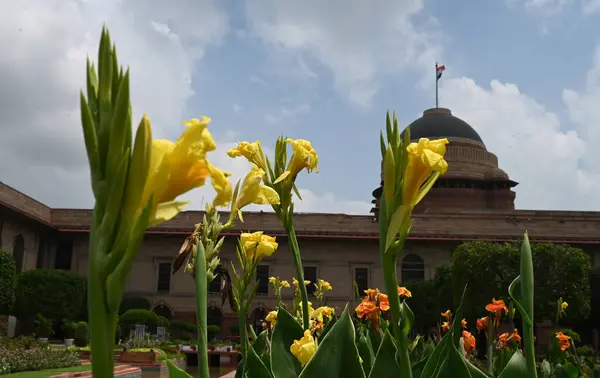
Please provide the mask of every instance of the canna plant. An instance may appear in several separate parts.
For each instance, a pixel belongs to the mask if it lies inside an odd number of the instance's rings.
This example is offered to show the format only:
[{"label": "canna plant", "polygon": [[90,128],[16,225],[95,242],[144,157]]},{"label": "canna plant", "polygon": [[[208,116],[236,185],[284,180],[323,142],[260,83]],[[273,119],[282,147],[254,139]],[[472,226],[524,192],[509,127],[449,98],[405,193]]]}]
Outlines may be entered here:
[{"label": "canna plant", "polygon": [[[409,128],[401,138],[396,117],[387,116],[385,137],[381,132],[384,185],[380,206],[380,232],[379,251],[386,290],[368,289],[360,304],[352,310],[347,305],[338,318],[334,309],[326,306],[325,293],[332,289],[328,281],[318,280],[315,285],[319,307],[315,309],[308,299],[300,250],[294,227],[294,194],[301,199],[295,183],[301,171],[317,171],[318,157],[310,142],[281,137],[276,140],[273,160],[265,156],[260,142],[241,142],[227,153],[231,157],[245,157],[252,165],[250,172],[233,190],[228,180],[229,174],[213,166],[206,157],[216,146],[207,128],[211,120],[206,117],[189,121],[177,141],[152,140],[150,120],[144,115],[133,140],[129,94],[129,73],[120,67],[108,31],[104,28],[99,48],[98,73],[90,62],[87,66],[87,96],[81,93],[81,117],[90,167],[92,189],[96,200],[90,236],[89,283],[89,304],[93,376],[107,378],[113,376],[113,347],[118,309],[132,264],[147,228],[171,219],[183,209],[185,202],[175,200],[179,195],[203,185],[210,178],[217,195],[207,208],[205,216],[184,243],[176,260],[175,269],[184,267],[196,281],[199,377],[209,378],[206,310],[208,285],[215,277],[224,240],[221,233],[243,219],[242,209],[249,204],[271,205],[285,232],[296,273],[292,281],[296,295],[290,312],[281,299],[280,290],[291,285],[274,277],[270,280],[277,290],[278,306],[265,318],[265,329],[258,335],[246,324],[248,308],[257,286],[255,270],[260,261],[276,252],[278,244],[275,238],[258,231],[241,234],[237,243],[237,264],[231,264],[232,275],[230,303],[240,320],[242,359],[235,377],[260,378],[386,378],[468,378],[472,377],[537,378],[533,330],[533,267],[528,235],[524,237],[520,259],[520,274],[509,287],[510,309],[503,302],[494,300],[486,308],[488,316],[476,322],[478,330],[488,333],[488,365],[485,373],[474,364],[475,337],[467,330],[461,307],[444,313],[443,336],[437,344],[418,336],[411,340],[412,325],[415,315],[408,306],[412,293],[398,284],[396,267],[412,225],[412,211],[449,167],[445,159],[447,139],[410,141]],[[541,371],[573,377],[583,376],[581,364],[569,354],[553,366],[544,363]],[[513,307],[523,320],[522,334],[495,334],[501,315],[514,314]],[[557,349],[566,353],[572,345],[566,335],[557,335]],[[175,378],[190,376],[167,360],[170,375]],[[230,205],[229,217],[223,224],[216,208]]]}]

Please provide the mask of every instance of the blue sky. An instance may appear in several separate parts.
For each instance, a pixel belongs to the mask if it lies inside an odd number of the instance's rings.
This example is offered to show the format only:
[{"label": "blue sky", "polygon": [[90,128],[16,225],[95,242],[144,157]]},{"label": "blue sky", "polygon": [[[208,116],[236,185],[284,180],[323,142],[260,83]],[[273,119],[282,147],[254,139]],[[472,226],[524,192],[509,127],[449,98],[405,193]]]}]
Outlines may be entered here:
[{"label": "blue sky", "polygon": [[[600,210],[600,200],[594,189],[600,181],[594,150],[600,134],[593,125],[600,123],[600,112],[594,104],[600,97],[600,59],[594,59],[599,44],[597,0],[469,0],[454,2],[439,0],[381,1],[375,9],[363,1],[210,1],[148,2],[145,8],[132,1],[71,1],[54,4],[35,0],[27,6],[15,4],[1,17],[0,44],[19,43],[25,47],[13,51],[0,71],[15,86],[48,87],[36,94],[48,107],[33,106],[8,115],[11,122],[28,126],[40,145],[52,150],[38,159],[15,146],[25,131],[11,131],[9,142],[13,160],[21,158],[28,171],[10,169],[5,164],[1,180],[55,207],[86,207],[91,205],[85,166],[63,156],[67,151],[81,158],[83,153],[73,100],[82,84],[81,63],[86,53],[93,54],[101,23],[108,23],[123,63],[131,65],[134,114],[149,113],[158,135],[175,139],[181,131],[180,121],[203,114],[212,117],[211,131],[222,147],[214,161],[240,177],[248,167],[226,160],[223,152],[237,140],[260,140],[269,147],[279,134],[311,140],[320,156],[320,174],[300,176],[299,185],[309,196],[301,210],[368,213],[372,190],[379,184],[379,135],[387,109],[397,111],[400,122],[406,125],[434,104],[436,59],[447,68],[440,82],[440,105],[449,107],[481,134],[489,150],[497,154],[502,168],[517,181],[517,204],[519,208]],[[56,74],[48,82],[28,80],[23,70],[44,72],[43,62],[51,62]],[[198,199],[212,196],[208,187],[189,195],[193,207],[199,207]],[[69,145],[48,147],[47,139],[60,133]],[[42,188],[27,182],[31,175],[43,176],[50,185]],[[52,120],[50,127],[39,119]]]}]

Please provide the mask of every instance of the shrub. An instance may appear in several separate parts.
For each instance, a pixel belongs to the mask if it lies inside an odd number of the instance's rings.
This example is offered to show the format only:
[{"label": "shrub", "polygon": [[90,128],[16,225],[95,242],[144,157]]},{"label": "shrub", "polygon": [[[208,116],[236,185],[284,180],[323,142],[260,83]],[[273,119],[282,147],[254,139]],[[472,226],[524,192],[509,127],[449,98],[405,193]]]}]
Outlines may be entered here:
[{"label": "shrub", "polygon": [[16,266],[12,254],[4,251],[0,251],[0,315],[6,315],[11,314],[14,303],[17,278],[16,273]]},{"label": "shrub", "polygon": [[412,297],[407,299],[407,302],[413,312],[419,315],[414,317],[413,331],[418,333],[427,335],[432,327],[435,327],[439,319],[439,315],[441,311],[434,283],[433,281],[415,281],[403,283],[412,293]]},{"label": "shrub", "polygon": [[25,350],[20,348],[11,348],[4,345],[0,345],[0,375],[26,371],[37,371],[45,369],[55,369],[80,365],[79,352],[73,349],[60,349],[56,350],[52,349],[46,345]]},{"label": "shrub", "polygon": [[146,325],[149,331],[153,331],[159,325],[160,321],[159,317],[153,312],[149,310],[136,309],[132,309],[127,311],[119,317],[119,325],[121,326],[121,330],[125,332],[124,336],[127,337],[133,326],[137,324]]},{"label": "shrub", "polygon": [[62,327],[63,335],[65,339],[72,339],[74,336],[75,331],[76,327],[76,323],[67,319],[65,319],[64,318]]},{"label": "shrub", "polygon": [[595,356],[596,354],[596,352],[593,347],[586,345],[580,347],[576,347],[576,351],[579,356],[584,357],[588,357]]},{"label": "shrub", "polygon": [[14,312],[21,322],[27,323],[36,314],[41,314],[57,323],[63,319],[77,319],[85,308],[86,281],[84,277],[79,276],[72,272],[60,270],[39,269],[22,272],[17,281],[15,308]]},{"label": "shrub", "polygon": [[180,320],[171,320],[169,327],[169,332],[172,340],[177,340],[175,339],[184,340],[190,340],[196,337],[197,331],[197,325]]},{"label": "shrub", "polygon": [[89,331],[87,323],[83,321],[81,321],[76,323],[75,327],[74,336],[74,344],[79,347],[84,347],[88,345],[89,341]]},{"label": "shrub", "polygon": [[51,336],[54,332],[53,325],[54,327],[54,322],[41,314],[37,314],[34,323],[34,330],[36,337],[47,338]]},{"label": "shrub", "polygon": [[600,267],[597,267],[590,269],[589,273],[590,291],[591,295],[590,297],[591,311],[590,320],[592,328],[600,329]]},{"label": "shrub", "polygon": [[129,297],[124,297],[121,302],[119,312],[119,314],[123,314],[129,310],[135,309],[150,310],[151,308],[151,303],[147,298],[143,297],[136,297],[133,296]]},{"label": "shrub", "polygon": [[207,328],[208,339],[213,339],[218,335],[220,334],[221,330],[221,329],[219,326],[215,325],[208,325]]},{"label": "shrub", "polygon": [[439,308],[444,309],[455,308],[456,306],[453,300],[452,272],[452,264],[443,264],[437,266],[436,269],[435,276],[433,281],[437,299],[438,299]]},{"label": "shrub", "polygon": [[170,322],[168,318],[162,316],[158,316],[158,319],[157,326],[161,327],[165,327],[168,328],[170,324]]}]

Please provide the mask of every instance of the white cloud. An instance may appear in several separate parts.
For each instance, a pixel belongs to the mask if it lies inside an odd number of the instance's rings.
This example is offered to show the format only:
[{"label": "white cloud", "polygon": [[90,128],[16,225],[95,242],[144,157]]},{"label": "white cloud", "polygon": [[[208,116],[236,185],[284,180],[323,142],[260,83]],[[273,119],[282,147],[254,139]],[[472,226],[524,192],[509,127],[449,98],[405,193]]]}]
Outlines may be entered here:
[{"label": "white cloud", "polygon": [[[159,137],[174,133],[173,128],[178,128],[187,100],[193,95],[192,76],[194,67],[203,56],[205,48],[210,44],[219,42],[229,29],[227,15],[215,6],[216,2],[187,0],[169,3],[154,0],[142,2],[115,0],[93,1],[32,1],[27,2],[3,1],[0,16],[0,48],[3,53],[0,65],[0,95],[2,99],[0,127],[0,170],[4,182],[54,206],[91,206],[91,198],[87,166],[79,117],[79,91],[85,84],[85,59],[88,54],[95,60],[102,23],[106,23],[117,46],[121,62],[131,67],[132,100],[135,127],[140,118],[142,110],[147,111],[153,123],[154,134]],[[202,19],[202,27],[198,27],[197,19]]]},{"label": "white cloud", "polygon": [[518,208],[581,210],[600,210],[600,198],[596,189],[600,186],[600,169],[597,164],[597,147],[600,143],[600,133],[597,127],[600,122],[600,109],[596,106],[600,101],[600,49],[593,68],[589,71],[586,90],[582,93],[565,89],[563,96],[565,104],[568,108],[571,120],[577,125],[575,129],[568,129],[562,124],[557,115],[529,96],[521,92],[516,85],[493,80],[488,88],[482,87],[469,78],[458,78],[445,81],[441,90],[445,92],[446,103],[455,115],[465,120],[479,132],[488,149],[499,157],[499,166],[506,171],[513,180],[520,182],[516,189]]},{"label": "white cloud", "polygon": [[272,112],[265,114],[265,119],[268,123],[273,124],[279,124],[290,119],[291,118],[306,114],[310,112],[310,104],[298,104],[300,105],[290,106],[282,105],[276,112]]},{"label": "white cloud", "polygon": [[306,63],[308,58],[315,60],[330,70],[333,76],[335,87],[352,101],[361,105],[369,105],[379,88],[383,75],[418,69],[429,69],[440,53],[430,29],[426,32],[416,25],[414,18],[423,9],[423,0],[408,0],[402,1],[386,0],[375,5],[361,0],[340,0],[295,2],[271,0],[258,0],[246,2],[246,16],[251,31],[262,39],[273,51],[277,61],[284,62],[287,74],[292,68],[296,74],[304,72],[306,77],[315,77],[315,73]]}]

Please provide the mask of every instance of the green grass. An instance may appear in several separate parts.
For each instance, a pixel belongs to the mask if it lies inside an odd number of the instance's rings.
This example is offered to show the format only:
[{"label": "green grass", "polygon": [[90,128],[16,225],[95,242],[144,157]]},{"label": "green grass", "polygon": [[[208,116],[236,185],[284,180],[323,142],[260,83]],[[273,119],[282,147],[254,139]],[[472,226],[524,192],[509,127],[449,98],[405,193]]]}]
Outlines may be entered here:
[{"label": "green grass", "polygon": [[51,369],[36,371],[29,371],[14,373],[2,376],[2,378],[44,378],[67,372],[83,372],[91,370],[91,364],[87,364],[83,365],[75,366],[65,368]]}]

